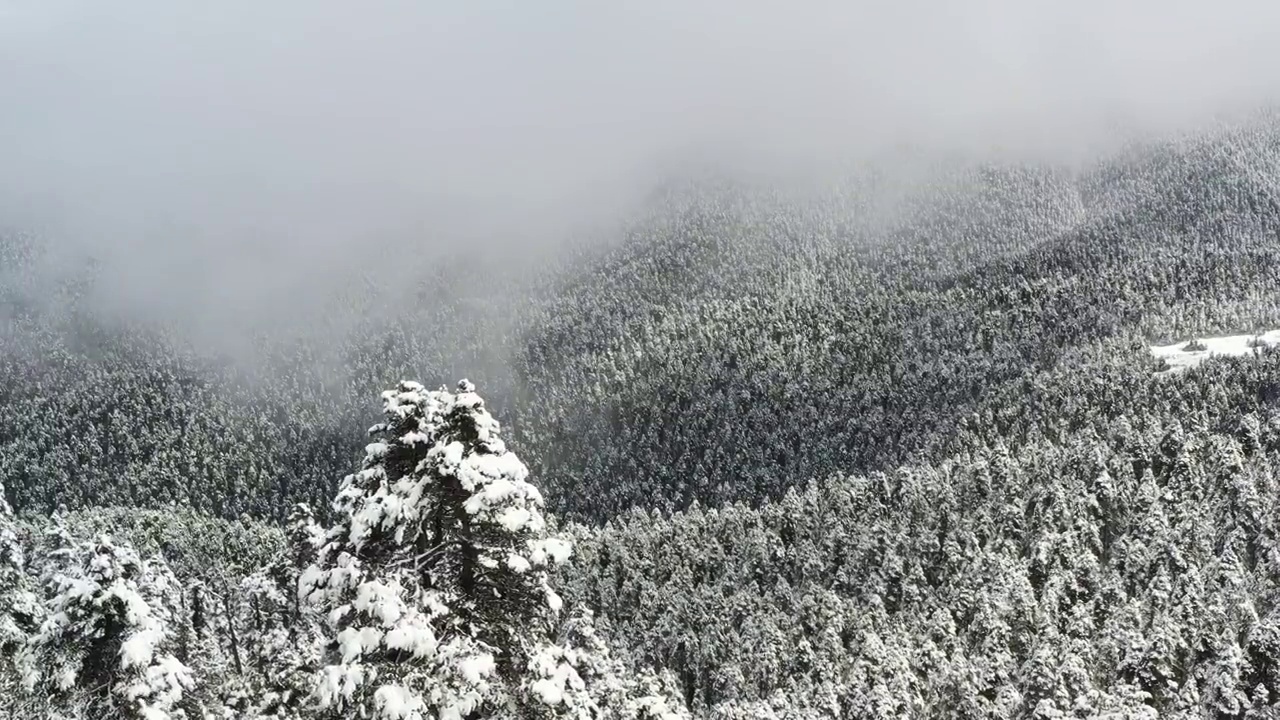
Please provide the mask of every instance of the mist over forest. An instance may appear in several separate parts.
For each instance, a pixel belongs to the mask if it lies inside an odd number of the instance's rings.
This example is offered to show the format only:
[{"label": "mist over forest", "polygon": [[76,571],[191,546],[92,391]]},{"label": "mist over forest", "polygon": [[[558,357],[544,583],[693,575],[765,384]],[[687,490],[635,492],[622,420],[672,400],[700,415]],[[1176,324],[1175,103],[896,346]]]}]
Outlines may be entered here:
[{"label": "mist over forest", "polygon": [[[226,3],[195,9],[144,1],[109,9],[71,1],[8,0],[0,27],[0,86],[9,107],[2,122],[0,196],[7,227],[48,237],[108,263],[101,299],[145,316],[160,315],[217,344],[270,316],[301,325],[289,308],[317,303],[335,282],[387,255],[431,260],[455,252],[548,257],[571,235],[606,244],[656,187],[705,172],[829,186],[830,177],[871,158],[904,185],[920,180],[921,168],[943,160],[1086,163],[1125,142],[1191,131],[1220,117],[1252,112],[1275,98],[1274,35],[1280,12],[1263,3],[1007,3],[816,3],[804,13],[769,3],[655,3],[633,8],[601,8],[579,1],[536,8],[395,3],[374,10],[333,3]],[[379,281],[394,293],[415,280],[384,269]]]},{"label": "mist over forest", "polygon": [[70,720],[423,719],[1268,718],[1280,713],[1280,349],[1280,8],[1261,2],[882,2],[551,4],[225,2],[207,6],[0,0],[0,580],[0,715]]}]

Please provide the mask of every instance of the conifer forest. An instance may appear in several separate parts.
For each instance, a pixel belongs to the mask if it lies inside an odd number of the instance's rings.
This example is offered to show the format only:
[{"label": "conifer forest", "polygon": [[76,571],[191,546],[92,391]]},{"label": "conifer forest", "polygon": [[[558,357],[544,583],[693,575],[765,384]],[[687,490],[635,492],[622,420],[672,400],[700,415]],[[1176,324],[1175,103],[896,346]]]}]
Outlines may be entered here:
[{"label": "conifer forest", "polygon": [[[1139,17],[1081,7],[1053,20],[999,0],[977,2],[1019,33],[1051,26],[1063,44],[983,54],[999,33],[985,22],[909,21],[866,3],[802,22],[803,10],[656,5],[635,13],[554,0],[560,21],[523,9],[303,5],[211,8],[190,16],[147,0],[129,8],[0,0],[0,95],[13,96],[14,119],[1,118],[0,247],[0,718],[46,720],[374,720],[1263,719],[1280,717],[1280,41],[1280,14],[1251,1],[1223,16],[1151,6]],[[679,137],[674,153],[623,136]],[[897,44],[911,43],[928,63],[912,65]],[[1135,40],[1138,27],[1159,28],[1167,39]],[[1035,65],[1057,52],[1074,64]]]}]

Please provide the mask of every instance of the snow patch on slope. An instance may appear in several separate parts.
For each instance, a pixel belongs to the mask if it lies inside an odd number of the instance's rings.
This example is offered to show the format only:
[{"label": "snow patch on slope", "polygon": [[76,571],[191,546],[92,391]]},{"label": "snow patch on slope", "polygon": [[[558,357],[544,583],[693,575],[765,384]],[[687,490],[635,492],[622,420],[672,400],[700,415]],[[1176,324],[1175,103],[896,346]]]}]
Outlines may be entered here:
[{"label": "snow patch on slope", "polygon": [[1162,372],[1180,372],[1198,365],[1208,358],[1214,356],[1247,356],[1259,351],[1265,347],[1280,347],[1280,330],[1273,330],[1262,334],[1252,334],[1199,338],[1190,342],[1183,342],[1162,346],[1151,346],[1151,352],[1156,358],[1166,360],[1168,367]]}]

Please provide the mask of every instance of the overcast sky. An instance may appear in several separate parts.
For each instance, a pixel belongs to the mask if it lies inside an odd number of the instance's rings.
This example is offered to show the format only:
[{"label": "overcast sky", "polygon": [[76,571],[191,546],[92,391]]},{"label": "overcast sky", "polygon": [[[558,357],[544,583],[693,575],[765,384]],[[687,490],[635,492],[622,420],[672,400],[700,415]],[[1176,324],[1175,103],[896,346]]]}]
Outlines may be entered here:
[{"label": "overcast sky", "polygon": [[0,0],[0,226],[32,228],[131,259],[127,284],[157,302],[181,287],[201,304],[248,297],[246,283],[295,286],[339,254],[358,248],[383,262],[388,254],[485,241],[517,247],[614,208],[672,165],[691,157],[767,166],[799,166],[868,152],[900,143],[1073,160],[1094,150],[1113,128],[1152,134],[1272,101],[1280,87],[1280,4],[1267,0],[1072,0],[891,0],[832,2],[737,0],[362,2],[317,0],[181,1]]}]

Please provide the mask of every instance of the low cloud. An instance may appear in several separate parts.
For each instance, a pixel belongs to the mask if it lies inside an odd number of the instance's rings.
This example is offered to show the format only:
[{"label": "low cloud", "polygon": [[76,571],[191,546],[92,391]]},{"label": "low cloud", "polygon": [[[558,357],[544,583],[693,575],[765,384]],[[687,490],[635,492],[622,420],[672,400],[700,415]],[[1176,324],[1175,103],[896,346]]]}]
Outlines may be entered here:
[{"label": "low cloud", "polygon": [[1093,156],[1120,138],[1178,131],[1273,102],[1280,90],[1280,6],[1270,2],[929,0],[785,3],[762,0],[607,3],[566,0],[543,2],[432,2],[228,1],[193,5],[144,0],[111,4],[60,0],[0,0],[0,225],[39,232],[104,258],[108,284],[124,303],[228,327],[313,291],[352,262],[396,266],[398,257],[478,248],[536,254],[579,225],[609,218],[685,163],[802,171],[910,145],[984,156],[1072,162]]}]

